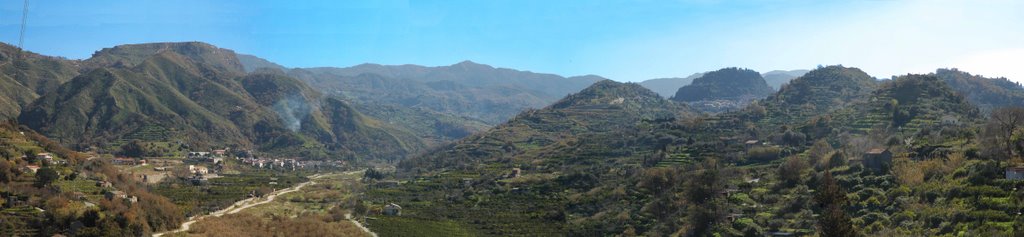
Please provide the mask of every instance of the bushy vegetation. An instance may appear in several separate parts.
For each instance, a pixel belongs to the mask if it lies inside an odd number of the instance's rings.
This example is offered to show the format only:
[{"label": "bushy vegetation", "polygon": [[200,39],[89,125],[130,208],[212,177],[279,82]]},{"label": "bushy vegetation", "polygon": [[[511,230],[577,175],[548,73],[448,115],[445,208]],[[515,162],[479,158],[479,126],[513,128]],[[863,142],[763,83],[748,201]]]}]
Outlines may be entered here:
[{"label": "bushy vegetation", "polygon": [[[856,69],[830,65],[808,73],[774,96],[755,104],[756,108],[704,117],[683,113],[669,119],[660,119],[607,104],[619,96],[608,84],[598,85],[542,110],[529,111],[492,130],[402,163],[396,176],[410,181],[397,187],[382,187],[368,191],[367,202],[374,206],[392,202],[403,205],[403,216],[382,219],[427,224],[448,221],[477,235],[523,234],[521,228],[534,225],[498,218],[477,218],[465,212],[491,212],[491,207],[515,205],[502,213],[518,220],[533,216],[553,217],[545,228],[573,236],[623,235],[762,236],[774,232],[831,236],[882,235],[1007,235],[1021,231],[1019,191],[1024,183],[1003,179],[1002,169],[1020,164],[1020,148],[1010,134],[1022,128],[1007,127],[1009,110],[998,110],[986,119],[963,97],[932,75],[910,75],[879,83]],[[558,200],[550,208],[539,208],[505,199],[509,194],[525,200]],[[865,154],[874,148],[889,153],[892,161]],[[510,177],[511,168],[520,168],[525,176]],[[657,108],[657,103],[645,103],[645,109]],[[616,123],[594,122],[592,116]],[[743,144],[748,140],[758,140],[757,145]]]},{"label": "bushy vegetation", "polygon": [[702,76],[694,79],[692,83],[682,87],[677,91],[672,99],[678,101],[693,102],[691,101],[728,99],[737,100],[753,100],[766,97],[774,91],[769,87],[760,73],[749,69],[733,68],[724,68],[719,70],[708,72]]},{"label": "bushy vegetation", "polygon": [[[187,144],[194,149],[232,147],[284,154],[304,152],[316,157],[375,158],[397,159],[424,149],[427,143],[409,131],[366,117],[346,102],[325,96],[302,81],[279,73],[261,72],[246,74],[232,51],[197,42],[126,45],[102,50],[78,65],[82,73],[53,88],[50,93],[37,96],[31,104],[25,103],[24,109],[17,117],[20,122],[77,149],[96,148],[103,150],[116,150],[124,145],[132,145],[134,140],[145,142],[175,142]],[[137,156],[139,149],[131,149],[132,154]]]},{"label": "bushy vegetation", "polygon": [[207,218],[191,227],[189,236],[235,236],[239,237],[246,236],[260,237],[282,236],[337,237],[369,236],[363,230],[344,219],[335,219],[331,217],[322,215],[304,215],[293,218],[282,216],[275,217],[268,219],[245,213],[227,215],[222,217],[213,217]]},{"label": "bushy vegetation", "polygon": [[[0,210],[0,233],[31,236],[46,236],[56,234],[72,234],[78,236],[139,236],[175,227],[185,219],[183,213],[164,197],[152,194],[141,184],[128,175],[120,172],[102,160],[86,160],[85,155],[65,149],[39,135],[12,122],[0,123],[0,150],[4,151],[0,166],[0,194],[2,206]],[[103,195],[111,191],[123,191],[129,198],[107,198]],[[37,153],[50,152],[54,157],[52,162],[36,158]],[[26,169],[29,165],[42,166],[33,172]],[[103,182],[109,182],[109,188],[98,184]]]}]

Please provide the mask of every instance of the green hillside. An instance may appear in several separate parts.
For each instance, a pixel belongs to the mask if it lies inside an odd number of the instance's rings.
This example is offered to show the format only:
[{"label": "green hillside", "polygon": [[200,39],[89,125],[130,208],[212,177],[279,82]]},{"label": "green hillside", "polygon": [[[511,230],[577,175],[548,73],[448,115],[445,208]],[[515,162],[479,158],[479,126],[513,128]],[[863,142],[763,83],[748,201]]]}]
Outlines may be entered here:
[{"label": "green hillside", "polygon": [[[4,221],[0,228],[0,233],[13,236],[49,236],[57,234],[74,234],[80,236],[144,236],[157,231],[175,228],[185,220],[183,213],[165,197],[152,194],[142,184],[135,181],[132,175],[120,173],[111,165],[102,159],[91,159],[89,155],[69,150],[23,126],[5,121],[0,127],[0,193],[0,220]],[[127,199],[108,199],[103,196],[110,191],[121,191],[136,201],[131,202]],[[52,161],[36,156],[41,153],[50,153]],[[109,181],[109,186],[98,184]]]},{"label": "green hillside", "polygon": [[[415,179],[397,188],[380,188],[367,191],[367,200],[386,200],[402,203],[406,214],[399,218],[381,219],[372,223],[388,233],[392,224],[425,229],[441,220],[448,221],[446,232],[488,236],[503,235],[563,235],[572,231],[570,224],[596,213],[595,207],[574,198],[598,186],[628,185],[629,180],[620,179],[616,174],[633,171],[657,162],[652,151],[662,149],[661,145],[673,142],[682,134],[651,135],[636,132],[654,130],[679,118],[692,117],[692,112],[684,106],[666,100],[637,84],[625,84],[606,80],[598,82],[547,107],[522,113],[511,120],[488,131],[465,138],[456,143],[436,149],[431,153],[400,162],[400,175],[414,175]],[[509,177],[514,167],[521,170],[521,177]],[[422,233],[437,233],[433,231],[404,230]],[[602,207],[618,211],[618,205]]]},{"label": "green hillside", "polygon": [[41,95],[54,90],[61,84],[68,81],[78,74],[78,66],[79,62],[55,57],[49,57],[26,51],[20,51],[17,47],[0,42],[0,119],[8,119],[17,117],[21,110]]},{"label": "green hillside", "polygon": [[749,69],[733,68],[725,68],[706,73],[702,76],[694,79],[692,83],[679,88],[671,99],[680,102],[685,102],[698,110],[708,112],[719,112],[738,109],[744,107],[752,101],[764,98],[772,93],[773,89],[767,85],[760,73]]},{"label": "green hillside", "polygon": [[322,88],[326,94],[338,95],[365,104],[390,104],[427,110],[485,122],[492,125],[503,122],[526,109],[543,107],[570,93],[575,92],[594,82],[604,79],[596,76],[564,77],[556,75],[514,70],[465,61],[454,65],[435,67],[427,67],[415,65],[401,65],[395,66],[372,64],[363,64],[346,68],[300,68],[287,71],[289,75],[303,80],[318,88]]},{"label": "green hillside", "polygon": [[[403,205],[403,216],[377,219],[370,228],[393,234],[392,223],[429,236],[446,234],[415,230],[445,223],[447,232],[481,236],[536,235],[597,236],[605,235],[762,236],[772,233],[811,235],[819,232],[818,225],[833,218],[848,218],[854,231],[869,235],[1006,235],[1024,228],[1015,211],[1024,208],[1019,198],[1023,182],[1004,179],[1001,170],[1021,162],[984,155],[991,149],[1002,149],[999,144],[986,144],[992,131],[978,132],[984,122],[977,108],[935,75],[907,75],[880,83],[856,69],[832,65],[812,71],[775,94],[739,112],[700,117],[631,84],[601,82],[543,109],[528,111],[488,131],[402,162],[394,177],[404,180],[400,186],[368,188],[364,202],[374,207],[391,202]],[[876,166],[861,162],[874,147],[892,152],[892,161]],[[821,206],[838,205],[846,217],[826,216]],[[827,189],[846,194],[840,201],[819,197]]]},{"label": "green hillside", "polygon": [[704,100],[734,99],[759,98],[767,96],[772,93],[772,89],[766,84],[763,77],[755,71],[749,69],[731,68],[726,68],[706,73],[689,84],[680,88],[672,99],[678,101],[690,102]]},{"label": "green hillside", "polygon": [[817,68],[793,80],[788,84],[784,86],[776,93],[759,102],[757,106],[747,109],[755,109],[754,116],[767,118],[765,122],[776,125],[791,123],[798,123],[833,110],[843,108],[856,103],[870,100],[869,96],[877,87],[878,82],[858,68],[848,67],[837,65]]},{"label": "green hillside", "polygon": [[20,114],[19,121],[63,143],[81,148],[93,146],[104,148],[116,147],[130,139],[149,141],[181,141],[199,148],[220,147],[254,148],[273,153],[296,154],[312,158],[325,158],[331,156],[397,159],[426,148],[422,139],[408,131],[365,117],[345,102],[327,97],[303,82],[279,73],[265,72],[244,73],[233,52],[202,43],[159,43],[121,46],[99,51],[84,63],[91,69],[36,100]]},{"label": "green hillside", "polygon": [[1005,78],[987,78],[979,75],[975,75],[955,69],[939,69],[933,74],[941,79],[954,90],[963,95],[972,103],[976,105],[984,111],[990,111],[995,108],[1010,106],[1024,106],[1024,88],[1018,83],[1010,81]]}]

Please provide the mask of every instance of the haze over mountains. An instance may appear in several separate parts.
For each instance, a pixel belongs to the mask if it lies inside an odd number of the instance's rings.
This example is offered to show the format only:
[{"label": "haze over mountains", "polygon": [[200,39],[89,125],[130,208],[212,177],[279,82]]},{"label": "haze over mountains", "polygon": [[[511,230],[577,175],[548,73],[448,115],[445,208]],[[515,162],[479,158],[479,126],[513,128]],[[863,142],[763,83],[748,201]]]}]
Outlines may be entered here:
[{"label": "haze over mountains", "polygon": [[[640,84],[666,98],[674,96],[679,88],[691,84],[693,80],[704,75],[704,73],[695,73],[686,77],[661,78],[645,80],[640,83]],[[761,74],[767,84],[773,89],[777,91],[783,84],[787,83],[791,80],[800,76],[808,72],[808,70],[775,70],[767,72]]]},{"label": "haze over mountains", "polygon": [[[876,228],[904,228],[941,233],[947,230],[901,214],[911,209],[901,199],[932,195],[973,203],[958,193],[929,194],[931,186],[910,186],[914,183],[954,181],[960,191],[991,185],[984,198],[1005,198],[1004,188],[1018,184],[998,179],[1004,161],[985,163],[993,157],[1012,156],[1016,137],[1000,138],[984,115],[1007,106],[1024,106],[1024,87],[1003,78],[987,78],[954,69],[939,69],[933,74],[896,76],[882,81],[853,66],[831,65],[809,70],[758,72],[749,69],[730,67],[680,78],[655,79],[639,83],[621,83],[591,75],[571,77],[502,68],[465,61],[445,67],[363,64],[351,67],[287,68],[260,58],[198,42],[121,45],[100,50],[87,60],[70,60],[33,54],[0,44],[0,115],[22,125],[4,124],[0,132],[16,141],[26,140],[17,129],[30,129],[76,150],[129,154],[130,144],[175,144],[180,151],[229,148],[303,160],[342,160],[363,166],[391,164],[393,172],[366,171],[365,183],[381,182],[360,195],[360,202],[380,206],[380,200],[406,204],[407,216],[374,220],[392,224],[410,221],[442,222],[452,226],[425,230],[454,229],[480,235],[557,235],[599,236],[611,233],[693,234],[714,230],[725,233],[763,233],[769,230],[790,230],[813,234],[816,208],[809,204],[827,174],[835,173],[840,185],[850,189],[858,212],[848,214]],[[920,179],[906,176],[918,163],[955,154],[970,157],[969,165]],[[985,204],[954,209],[964,218],[1007,220],[1001,206]],[[888,149],[897,154],[898,163],[878,167],[863,161],[867,148]],[[208,188],[182,177],[161,189],[172,194],[184,184]],[[0,152],[30,154],[38,148],[6,144]],[[941,206],[946,198],[917,199],[914,205]],[[720,210],[728,210],[744,220],[728,221]],[[911,219],[897,226],[878,217]],[[376,181],[382,177],[407,180],[400,182]],[[46,138],[37,143],[60,148]],[[770,210],[781,214],[749,215]],[[178,202],[190,208],[196,203]],[[669,97],[665,88],[675,87]]]},{"label": "haze over mountains", "polygon": [[[232,51],[201,43],[156,43],[121,46],[100,50],[87,60],[71,60],[24,53],[25,60],[15,60],[16,49],[5,44],[0,52],[4,97],[0,98],[1,114],[8,118],[15,118],[59,141],[84,147],[109,145],[104,143],[128,139],[179,139],[202,146],[236,145],[270,150],[299,145],[320,147],[325,150],[366,151],[374,149],[354,147],[369,144],[389,144],[387,151],[372,157],[404,156],[432,146],[473,134],[500,123],[529,108],[540,108],[603,79],[595,75],[568,77],[493,67],[467,61],[449,66],[429,67],[410,65],[391,66],[366,64],[345,68],[287,68],[254,56],[236,54]],[[772,86],[783,84],[806,71],[774,71],[762,74],[747,70],[725,69],[709,73],[698,73],[686,78],[653,79],[639,84],[664,92],[678,84],[672,97],[685,101],[737,101],[724,107],[695,106],[698,111],[715,112],[738,109],[752,100],[768,97],[771,91],[764,76],[771,78]],[[991,80],[952,70],[939,70],[937,75],[985,108],[1019,103],[1024,96],[1017,84],[1004,80]],[[776,98],[816,102],[821,107],[829,107],[828,101],[838,100],[849,93],[840,91],[828,100],[810,99],[798,94],[818,89],[805,83],[796,83],[783,88]],[[748,80],[727,84],[732,79],[727,72],[737,75],[752,75]],[[803,81],[833,77],[810,74]],[[859,71],[862,81],[875,80]],[[378,141],[373,143],[352,143],[363,139]],[[267,134],[279,134],[269,140]]]},{"label": "haze over mountains", "polygon": [[[986,103],[961,95],[964,86],[952,87],[937,75],[907,75],[879,81],[855,67],[822,66],[794,79],[773,94],[759,74],[746,69],[728,68],[704,74],[704,80],[723,80],[719,82],[696,81],[689,87],[681,87],[675,100],[735,99],[739,95],[761,95],[767,98],[744,98],[753,101],[739,110],[705,117],[688,106],[667,100],[638,85],[603,81],[542,109],[528,111],[495,128],[401,162],[398,176],[419,177],[434,185],[463,180],[465,187],[423,192],[423,185],[413,184],[389,189],[388,199],[410,204],[420,200],[449,200],[445,205],[416,217],[451,220],[486,234],[506,235],[567,233],[574,236],[593,236],[605,233],[646,233],[655,235],[680,234],[699,236],[703,233],[762,233],[772,229],[814,233],[815,227],[810,211],[814,194],[806,191],[820,178],[814,172],[834,172],[859,202],[883,195],[894,184],[875,180],[888,180],[903,173],[888,174],[889,165],[876,167],[858,161],[868,148],[899,149],[902,145],[884,145],[885,138],[908,134],[914,139],[932,139],[915,143],[905,156],[939,156],[949,151],[929,147],[961,142],[960,138],[932,135],[981,121],[977,105]],[[891,226],[871,217],[879,215],[897,216],[883,207],[898,208],[900,202],[886,201],[873,208],[851,202],[862,211],[848,214],[857,220],[875,223],[880,228],[867,231],[913,228],[939,232],[924,225]],[[475,215],[460,210],[474,209],[497,213],[502,205],[517,205],[515,210],[485,221],[474,221]],[[810,152],[784,155],[787,148],[829,146],[825,154]],[[975,88],[1002,80],[973,78],[967,74],[959,77]],[[451,196],[467,192],[486,197],[463,199]],[[725,220],[721,210],[730,210],[739,220]],[[973,214],[990,208],[982,204],[968,207]],[[784,214],[748,215],[773,209]],[[826,141],[842,141],[836,152]],[[773,198],[780,193],[794,196],[784,199]],[[756,84],[733,90],[738,84]],[[727,89],[743,93],[719,93]],[[904,142],[889,138],[892,144]],[[526,217],[541,214],[541,219]],[[772,206],[767,209],[752,204]],[[1023,90],[1018,84],[1013,91]]]}]

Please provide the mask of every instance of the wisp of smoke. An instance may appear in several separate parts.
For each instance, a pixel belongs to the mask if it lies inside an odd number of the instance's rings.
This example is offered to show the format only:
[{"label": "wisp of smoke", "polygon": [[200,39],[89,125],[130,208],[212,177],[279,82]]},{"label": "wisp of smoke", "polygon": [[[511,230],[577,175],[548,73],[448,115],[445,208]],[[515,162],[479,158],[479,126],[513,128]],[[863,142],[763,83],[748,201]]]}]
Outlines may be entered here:
[{"label": "wisp of smoke", "polygon": [[310,114],[310,105],[306,103],[306,102],[301,94],[295,94],[278,101],[274,104],[273,108],[288,129],[292,131],[297,131],[301,128],[302,122]]}]

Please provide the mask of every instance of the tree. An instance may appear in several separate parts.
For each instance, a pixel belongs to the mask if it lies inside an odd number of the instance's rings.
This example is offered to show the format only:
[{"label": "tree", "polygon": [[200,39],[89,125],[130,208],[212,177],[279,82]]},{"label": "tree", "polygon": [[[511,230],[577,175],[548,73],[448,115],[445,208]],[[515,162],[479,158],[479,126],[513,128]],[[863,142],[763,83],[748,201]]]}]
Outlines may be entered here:
[{"label": "tree", "polygon": [[817,203],[821,211],[818,220],[819,231],[821,236],[830,237],[850,237],[857,236],[856,230],[853,227],[850,217],[846,215],[844,209],[847,203],[845,191],[843,190],[832,176],[830,171],[826,170],[821,182],[820,186],[814,199]]},{"label": "tree", "polygon": [[690,231],[690,236],[705,236],[710,235],[712,229],[721,218],[720,212],[722,205],[721,201],[718,195],[723,189],[723,180],[721,171],[716,160],[712,159],[707,159],[693,171],[692,176],[688,178],[685,186],[686,190],[686,198],[689,203],[689,209],[688,214],[691,226]]},{"label": "tree", "polygon": [[373,167],[369,167],[364,173],[363,181],[364,180],[379,180],[384,178],[384,173],[373,168]]},{"label": "tree", "polygon": [[6,160],[0,159],[0,183],[7,183],[13,180],[17,176],[16,171],[11,163]]},{"label": "tree", "polygon": [[992,112],[989,119],[984,128],[983,139],[982,145],[986,146],[987,150],[994,156],[998,155],[1002,159],[1009,159],[1015,157],[1016,153],[1014,138],[1014,133],[1022,133],[1018,130],[1024,129],[1024,108],[1020,107],[1007,107],[997,109]]},{"label": "tree", "polygon": [[128,157],[141,157],[146,154],[146,150],[144,146],[140,140],[132,140],[132,141],[121,146],[121,154]]},{"label": "tree", "polygon": [[801,178],[803,173],[808,167],[807,163],[805,162],[803,158],[796,156],[789,157],[780,165],[778,170],[780,178],[783,180],[785,185],[790,187],[797,184],[801,182]]},{"label": "tree", "polygon": [[39,169],[38,169],[35,175],[36,180],[35,181],[35,186],[41,188],[46,186],[50,184],[59,178],[59,174],[53,169],[49,167],[44,167]]}]

